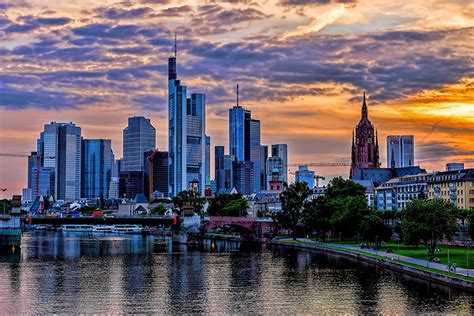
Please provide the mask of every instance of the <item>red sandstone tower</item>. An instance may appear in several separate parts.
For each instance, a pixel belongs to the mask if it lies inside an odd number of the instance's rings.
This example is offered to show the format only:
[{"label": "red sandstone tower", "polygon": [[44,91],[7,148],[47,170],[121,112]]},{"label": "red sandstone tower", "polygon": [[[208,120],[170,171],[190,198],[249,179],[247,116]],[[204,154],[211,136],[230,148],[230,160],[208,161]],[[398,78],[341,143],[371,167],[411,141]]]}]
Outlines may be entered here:
[{"label": "red sandstone tower", "polygon": [[364,92],[362,108],[362,116],[356,128],[355,137],[353,132],[352,141],[351,167],[350,176],[351,179],[354,175],[355,171],[359,168],[376,168],[380,167],[379,156],[378,137],[375,131],[374,134],[374,127],[368,118],[368,113],[365,94]]}]

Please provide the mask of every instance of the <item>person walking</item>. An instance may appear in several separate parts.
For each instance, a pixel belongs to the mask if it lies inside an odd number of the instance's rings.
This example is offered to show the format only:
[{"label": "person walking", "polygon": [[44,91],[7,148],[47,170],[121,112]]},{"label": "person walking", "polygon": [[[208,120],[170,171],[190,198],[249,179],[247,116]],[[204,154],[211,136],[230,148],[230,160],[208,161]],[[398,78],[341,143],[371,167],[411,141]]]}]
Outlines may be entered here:
[{"label": "person walking", "polygon": [[456,269],[457,267],[456,263],[453,263],[453,272],[456,273]]}]

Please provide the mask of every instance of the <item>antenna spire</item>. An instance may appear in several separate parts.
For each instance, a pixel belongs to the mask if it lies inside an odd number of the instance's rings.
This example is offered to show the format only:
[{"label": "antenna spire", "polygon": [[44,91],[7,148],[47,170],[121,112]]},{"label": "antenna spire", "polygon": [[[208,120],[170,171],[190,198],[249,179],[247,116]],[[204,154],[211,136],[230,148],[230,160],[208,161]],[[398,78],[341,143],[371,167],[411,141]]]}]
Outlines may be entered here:
[{"label": "antenna spire", "polygon": [[176,59],[177,55],[177,34],[175,33],[174,49],[174,56]]},{"label": "antenna spire", "polygon": [[237,83],[236,90],[237,102],[237,106],[239,106],[239,86]]}]

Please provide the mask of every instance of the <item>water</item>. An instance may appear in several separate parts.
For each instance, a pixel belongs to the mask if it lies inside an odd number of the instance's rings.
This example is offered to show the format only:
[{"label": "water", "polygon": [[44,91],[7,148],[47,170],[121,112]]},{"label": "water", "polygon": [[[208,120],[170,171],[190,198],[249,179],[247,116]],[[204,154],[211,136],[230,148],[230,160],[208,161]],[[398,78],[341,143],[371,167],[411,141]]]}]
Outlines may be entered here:
[{"label": "water", "polygon": [[65,313],[148,313],[170,314],[181,313],[241,314],[348,313],[412,313],[429,312],[470,314],[474,305],[473,296],[464,292],[433,284],[381,268],[373,267],[338,256],[280,247],[271,249],[247,247],[236,243],[220,242],[215,245],[207,243],[203,249],[191,249],[184,246],[172,245],[170,241],[153,237],[104,235],[99,237],[81,233],[29,233],[24,235],[21,252],[0,255],[0,314]]}]

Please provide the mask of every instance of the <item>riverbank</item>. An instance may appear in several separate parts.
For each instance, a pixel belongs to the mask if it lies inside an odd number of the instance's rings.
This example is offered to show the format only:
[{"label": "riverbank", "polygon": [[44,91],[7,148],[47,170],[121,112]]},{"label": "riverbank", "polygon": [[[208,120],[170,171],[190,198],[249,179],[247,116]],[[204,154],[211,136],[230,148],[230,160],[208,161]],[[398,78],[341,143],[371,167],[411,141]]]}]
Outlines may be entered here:
[{"label": "riverbank", "polygon": [[373,253],[355,248],[341,245],[320,243],[305,239],[299,239],[295,240],[289,239],[281,239],[279,240],[272,240],[270,244],[297,248],[318,250],[324,252],[336,253],[344,256],[374,264],[398,271],[427,280],[444,284],[453,287],[474,292],[474,278],[460,273],[453,273],[432,267],[429,267],[430,263],[428,263],[428,267],[411,262],[408,258],[401,256],[397,258],[386,254]]}]

